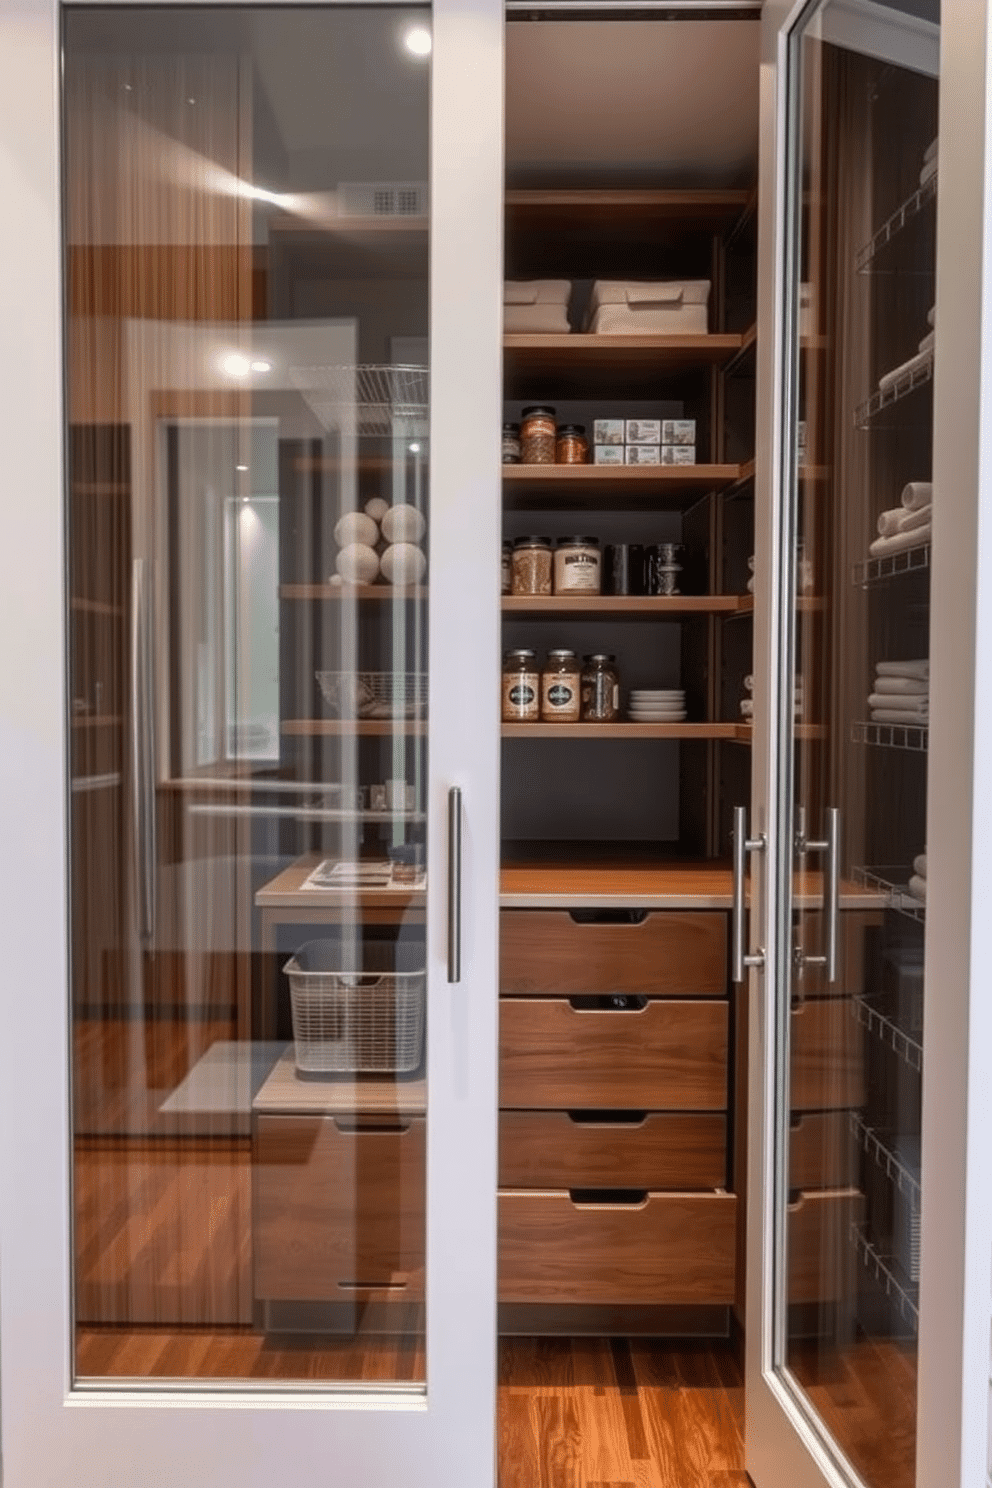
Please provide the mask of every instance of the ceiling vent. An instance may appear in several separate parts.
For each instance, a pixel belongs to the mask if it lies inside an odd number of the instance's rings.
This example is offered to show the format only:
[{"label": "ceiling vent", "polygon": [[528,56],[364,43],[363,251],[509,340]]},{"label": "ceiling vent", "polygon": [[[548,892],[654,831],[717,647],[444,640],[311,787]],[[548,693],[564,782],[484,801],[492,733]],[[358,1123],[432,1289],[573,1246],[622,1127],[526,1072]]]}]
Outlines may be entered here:
[{"label": "ceiling vent", "polygon": [[410,217],[427,215],[427,182],[372,182],[368,183],[340,183],[338,189],[339,212],[343,216],[378,217]]}]

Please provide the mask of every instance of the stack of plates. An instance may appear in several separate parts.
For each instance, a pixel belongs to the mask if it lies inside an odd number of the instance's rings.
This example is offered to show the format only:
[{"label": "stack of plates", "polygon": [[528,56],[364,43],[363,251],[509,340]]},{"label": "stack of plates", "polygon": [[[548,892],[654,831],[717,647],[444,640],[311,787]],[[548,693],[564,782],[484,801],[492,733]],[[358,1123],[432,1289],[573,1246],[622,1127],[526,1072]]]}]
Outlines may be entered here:
[{"label": "stack of plates", "polygon": [[668,722],[674,723],[686,720],[685,695],[684,690],[678,689],[632,690],[630,697],[630,718],[636,722]]}]

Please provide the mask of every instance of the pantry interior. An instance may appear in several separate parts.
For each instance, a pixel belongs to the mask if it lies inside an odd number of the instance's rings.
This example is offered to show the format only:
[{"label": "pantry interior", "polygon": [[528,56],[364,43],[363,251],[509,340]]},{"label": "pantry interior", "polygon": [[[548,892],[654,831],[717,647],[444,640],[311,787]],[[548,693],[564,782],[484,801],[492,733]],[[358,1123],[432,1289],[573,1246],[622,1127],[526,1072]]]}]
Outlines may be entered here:
[{"label": "pantry interior", "polygon": [[[131,321],[250,322],[256,361],[298,369],[278,394],[169,389],[171,347],[155,367],[165,510],[131,504],[149,448],[119,406],[76,413],[69,441],[75,686],[74,763],[75,934],[78,1371],[85,1376],[143,1373],[423,1380],[425,1088],[416,1054],[392,1078],[364,1081],[301,1066],[296,984],[320,894],[336,894],[345,944],[368,941],[400,975],[423,949],[427,728],[421,709],[430,574],[407,552],[407,573],[342,571],[343,519],[368,510],[393,545],[427,546],[427,208],[413,187],[426,159],[408,165],[407,221],[328,231],[256,199],[234,205],[241,255],[222,313],[130,301]],[[616,657],[620,714],[610,722],[502,721],[499,1236],[501,1483],[545,1482],[543,1459],[568,1437],[576,1482],[653,1480],[687,1455],[695,1485],[744,1483],[742,1380],[748,1096],[746,983],[732,975],[735,813],[750,806],[755,595],[755,390],[758,337],[758,19],[537,18],[511,11],[506,28],[505,280],[568,282],[568,330],[505,333],[503,422],[539,405],[594,439],[596,420],[694,421],[694,463],[505,464],[503,539],[595,537],[600,549],[675,546],[675,592],[507,593],[501,599],[503,648]],[[899,381],[876,386],[926,334],[932,294],[936,176],[919,177],[936,125],[936,84],[917,74],[826,46],[810,60],[795,261],[794,508],[791,519],[794,704],[786,721],[802,860],[794,892],[786,1245],[789,1365],[872,1488],[913,1482],[914,1356],[913,1224],[919,1220],[919,988],[924,910],[907,890],[925,803],[925,728],[869,718],[870,664],[926,656],[928,533],[872,555],[876,515],[929,475],[926,357]],[[198,583],[216,536],[187,474],[231,467],[270,558],[230,561],[272,604],[262,615],[235,589],[226,620]],[[708,281],[705,330],[585,329],[595,282]],[[213,624],[276,633],[276,698],[225,716],[234,746],[219,745],[225,676]],[[144,1021],[130,1014],[126,915],[150,907],[115,844],[129,832],[162,871],[156,955],[141,951]],[[101,341],[114,296],[73,259],[72,376],[142,350]],[[836,805],[846,821],[838,878],[840,976],[819,962],[829,915],[819,840]],[[352,726],[342,691],[356,671],[402,676],[403,725],[389,706]],[[142,630],[144,571],[132,565],[151,528],[183,563]],[[343,314],[335,358],[363,375],[345,389],[362,413],[352,425],[324,417],[343,397],[313,323]],[[150,687],[161,720],[159,778],[128,730],[129,699]],[[220,1100],[229,1045],[249,1046],[248,1099]],[[682,690],[685,718],[645,717],[631,691]],[[168,1253],[198,1254],[199,1282],[161,1285]],[[310,882],[323,864],[365,859],[367,878]],[[151,1247],[120,1240],[151,1206],[161,1231]],[[190,1233],[200,1227],[239,1260],[226,1271]],[[388,506],[412,507],[424,520],[386,535]],[[154,688],[141,659],[171,657],[170,681]],[[272,77],[256,133],[279,132]],[[480,655],[477,688],[497,688],[497,658]],[[609,1470],[593,1466],[597,1440],[614,1432]],[[210,1342],[192,1359],[182,1329],[203,1329]],[[248,667],[241,695],[271,696]],[[376,878],[387,850],[399,882]],[[138,1368],[135,1338],[158,1342]],[[881,1419],[896,1448],[877,1452]]]}]

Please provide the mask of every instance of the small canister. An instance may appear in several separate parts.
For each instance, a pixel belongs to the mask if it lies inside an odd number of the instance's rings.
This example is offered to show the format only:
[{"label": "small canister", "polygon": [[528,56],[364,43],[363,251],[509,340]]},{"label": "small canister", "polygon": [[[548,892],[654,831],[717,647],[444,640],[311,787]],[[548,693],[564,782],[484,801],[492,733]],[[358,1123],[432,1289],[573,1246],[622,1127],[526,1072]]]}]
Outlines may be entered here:
[{"label": "small canister", "polygon": [[513,544],[512,557],[512,575],[511,592],[515,595],[548,595],[552,593],[552,570],[553,560],[551,538],[546,536],[526,536],[517,539]]},{"label": "small canister", "polygon": [[533,406],[523,409],[520,431],[522,464],[553,465],[556,461],[556,412],[554,408],[545,406]]},{"label": "small canister", "polygon": [[521,427],[519,423],[507,422],[502,425],[502,464],[521,464]]},{"label": "small canister", "polygon": [[564,649],[550,651],[541,675],[541,720],[549,722],[570,723],[579,722],[581,715],[581,668],[575,652]]},{"label": "small canister", "polygon": [[605,546],[603,566],[603,593],[621,596],[632,595],[644,594],[644,546],[639,544],[613,544]]},{"label": "small canister", "polygon": [[554,593],[580,593],[599,594],[601,589],[601,557],[599,539],[587,536],[577,536],[561,539],[554,555]]},{"label": "small canister", "polygon": [[613,654],[599,653],[585,656],[581,679],[581,715],[583,721],[608,723],[616,721],[620,714],[620,686],[616,658]]},{"label": "small canister", "polygon": [[502,677],[502,720],[508,722],[537,722],[540,716],[540,697],[541,677],[534,650],[516,649],[507,652],[504,657]]},{"label": "small canister", "polygon": [[512,593],[513,563],[512,557],[513,545],[511,541],[503,541],[502,546],[501,573],[501,591],[503,595]]},{"label": "small canister", "polygon": [[556,463],[570,465],[588,463],[589,446],[584,426],[576,424],[566,424],[558,429],[556,443]]}]

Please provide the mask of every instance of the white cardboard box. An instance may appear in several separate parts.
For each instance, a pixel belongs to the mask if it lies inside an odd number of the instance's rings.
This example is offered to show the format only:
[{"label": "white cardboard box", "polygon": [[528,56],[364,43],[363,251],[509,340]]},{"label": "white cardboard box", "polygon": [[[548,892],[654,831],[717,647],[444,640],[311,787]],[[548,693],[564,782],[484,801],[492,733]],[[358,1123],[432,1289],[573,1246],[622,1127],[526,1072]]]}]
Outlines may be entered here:
[{"label": "white cardboard box", "polygon": [[661,461],[661,446],[657,444],[628,444],[625,448],[625,462],[627,466],[642,465],[659,465]]},{"label": "white cardboard box", "polygon": [[659,442],[664,445],[680,446],[685,445],[696,445],[696,421],[692,419],[674,419],[662,421],[661,432]]},{"label": "white cardboard box", "polygon": [[624,444],[595,444],[594,449],[594,465],[624,465]]},{"label": "white cardboard box", "polygon": [[625,444],[630,445],[659,445],[663,442],[661,433],[662,421],[657,419],[626,419],[625,424]]},{"label": "white cardboard box", "polygon": [[623,446],[625,442],[625,421],[621,419],[595,419],[594,424],[594,444]]},{"label": "white cardboard box", "polygon": [[694,445],[663,445],[661,449],[661,463],[667,465],[694,465],[696,461],[696,451]]}]

